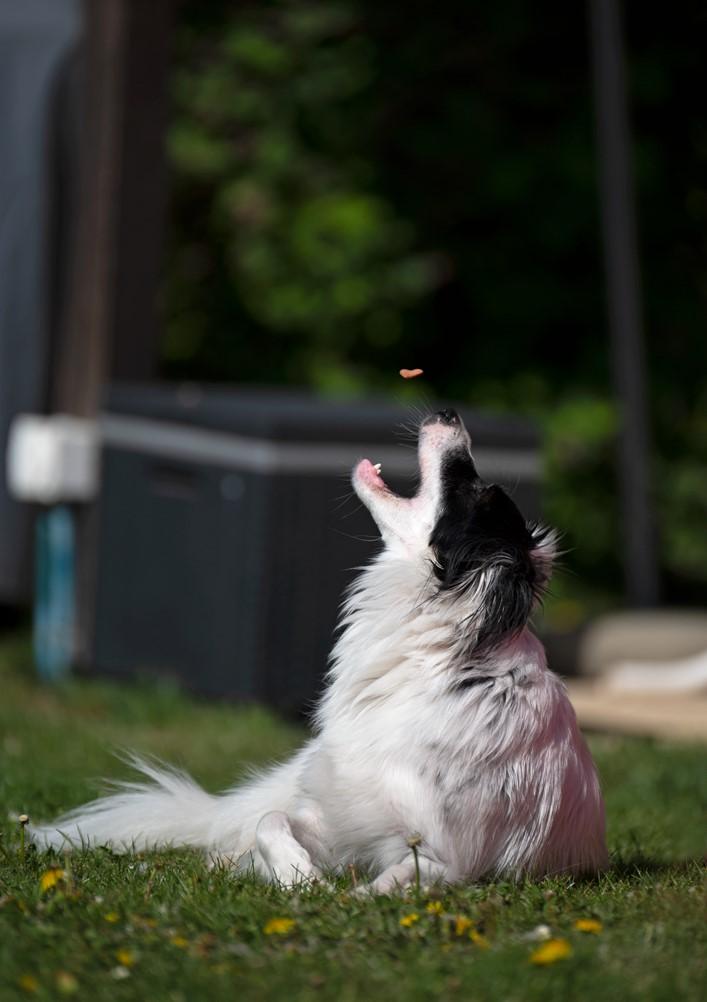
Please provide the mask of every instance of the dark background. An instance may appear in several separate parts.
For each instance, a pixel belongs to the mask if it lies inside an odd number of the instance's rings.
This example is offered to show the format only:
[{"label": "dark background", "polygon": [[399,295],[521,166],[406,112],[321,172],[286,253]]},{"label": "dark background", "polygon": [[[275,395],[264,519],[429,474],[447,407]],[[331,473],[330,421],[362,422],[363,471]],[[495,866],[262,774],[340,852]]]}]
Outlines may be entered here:
[{"label": "dark background", "polygon": [[[611,383],[599,215],[588,10],[582,4],[439,2],[434,5],[355,2],[228,3],[197,0],[178,5],[172,55],[168,141],[170,188],[168,253],[161,304],[165,334],[161,349],[161,374],[171,378],[305,385],[325,395],[392,393],[419,401],[424,388],[401,385],[400,366],[425,368],[424,395],[533,416],[542,423],[546,445],[545,512],[565,533],[567,573],[557,578],[547,611],[555,626],[567,628],[622,598],[615,461],[616,410]],[[707,599],[707,390],[705,386],[707,143],[703,57],[706,11],[698,2],[665,7],[628,2],[623,9],[648,363],[652,474],[664,602],[702,605]]]}]

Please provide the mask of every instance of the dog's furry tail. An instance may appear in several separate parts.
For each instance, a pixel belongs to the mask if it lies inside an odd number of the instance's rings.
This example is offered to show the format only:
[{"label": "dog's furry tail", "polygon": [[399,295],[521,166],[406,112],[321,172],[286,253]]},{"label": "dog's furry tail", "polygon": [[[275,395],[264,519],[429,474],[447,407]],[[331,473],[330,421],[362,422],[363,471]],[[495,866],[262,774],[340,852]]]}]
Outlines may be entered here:
[{"label": "dog's furry tail", "polygon": [[258,821],[271,811],[290,811],[298,795],[298,784],[302,765],[310,753],[307,745],[289,760],[255,775],[250,780],[223,794],[213,795],[207,793],[182,771],[132,755],[128,759],[132,766],[146,778],[147,782],[125,782],[116,784],[115,792],[78,808],[47,825],[29,826],[30,837],[41,848],[65,849],[104,846],[119,852],[167,847],[198,847],[238,868],[252,865],[252,854]]},{"label": "dog's furry tail", "polygon": [[136,850],[169,845],[206,845],[219,798],[208,794],[183,772],[136,756],[129,756],[130,764],[149,781],[145,782],[122,782],[115,785],[115,792],[78,808],[64,815],[51,824],[29,827],[29,833],[39,847],[61,849],[104,845],[119,851]]}]

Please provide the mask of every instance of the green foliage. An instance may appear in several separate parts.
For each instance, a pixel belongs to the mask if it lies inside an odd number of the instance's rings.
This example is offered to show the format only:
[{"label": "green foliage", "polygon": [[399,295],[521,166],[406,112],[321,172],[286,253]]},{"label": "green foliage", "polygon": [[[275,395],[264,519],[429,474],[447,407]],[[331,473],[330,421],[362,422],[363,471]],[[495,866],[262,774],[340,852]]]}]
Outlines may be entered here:
[{"label": "green foliage", "polygon": [[[172,377],[304,385],[326,394],[400,393],[398,368],[421,365],[430,395],[527,414],[539,420],[547,435],[546,514],[565,532],[571,589],[581,582],[584,609],[622,596],[615,462],[618,416],[613,405],[598,214],[591,77],[586,11],[582,5],[552,4],[541,18],[527,0],[497,6],[464,0],[408,7],[365,0],[280,0],[266,5],[190,0],[180,7],[173,80],[174,109],[168,142],[173,175],[172,235],[165,287],[164,373]],[[667,601],[707,602],[707,547],[704,530],[707,436],[704,423],[707,308],[707,245],[705,241],[707,132],[699,51],[694,42],[702,13],[692,2],[677,19],[633,2],[624,5],[644,294],[656,509]]]},{"label": "green foliage", "polygon": [[609,581],[611,574],[616,575],[613,596],[609,590],[609,597],[617,599],[620,593],[619,540],[614,484],[605,474],[612,464],[617,422],[615,408],[609,400],[586,395],[569,397],[548,411],[544,425],[546,449],[546,507],[548,519],[555,525],[566,527],[563,545],[572,559],[572,566],[584,577]]},{"label": "green foliage", "polygon": [[[240,378],[266,373],[269,380],[298,379],[324,389],[362,389],[364,384],[340,364],[361,336],[372,348],[400,342],[402,314],[439,283],[439,266],[434,256],[416,250],[414,227],[397,215],[389,200],[374,190],[371,164],[361,159],[360,134],[346,120],[359,114],[358,100],[372,79],[371,48],[347,3],[250,6],[229,17],[208,48],[178,70],[175,80],[175,97],[179,113],[170,134],[170,156],[186,201],[201,187],[203,212],[190,245],[176,247],[171,281],[179,285],[180,309],[172,318],[165,346],[166,360],[173,365],[201,357],[213,317],[203,318],[202,281],[189,281],[195,255],[211,275],[217,254],[234,308],[268,336],[271,352],[248,363]],[[237,375],[225,365],[214,376]]]},{"label": "green foliage", "polygon": [[[349,876],[335,881],[333,887],[292,894],[207,866],[195,852],[167,851],[121,856],[101,850],[54,856],[21,849],[17,815],[24,810],[38,821],[95,794],[97,776],[126,776],[126,767],[111,754],[112,747],[131,747],[179,762],[213,790],[225,788],[252,764],[287,754],[305,735],[262,710],[201,704],[168,687],[73,681],[50,690],[30,678],[25,645],[0,645],[0,953],[0,997],[5,1000],[75,996],[109,1002],[132,999],[177,1000],[225,999],[354,1000],[450,998],[552,1000],[696,1000],[705,996],[702,844],[705,777],[703,749],[599,736],[592,741],[606,792],[612,867],[601,880],[584,882],[563,878],[517,884],[493,882],[398,898],[359,899],[352,895]],[[548,968],[535,968],[528,960],[537,943],[526,939],[541,924],[569,942],[572,954]],[[582,934],[573,923],[587,917],[603,923],[598,935]],[[468,927],[457,935],[457,915],[470,920],[483,941],[471,940]],[[293,920],[280,934],[265,932],[274,917]],[[53,867],[64,873],[43,891],[41,879]]]},{"label": "green foliage", "polygon": [[699,586],[705,582],[707,563],[707,475],[707,391],[703,391],[692,408],[681,400],[670,416],[670,441],[665,454],[661,456],[658,465],[659,505],[663,516],[664,554],[666,568],[676,582],[682,582],[682,592],[690,593],[689,583]]}]

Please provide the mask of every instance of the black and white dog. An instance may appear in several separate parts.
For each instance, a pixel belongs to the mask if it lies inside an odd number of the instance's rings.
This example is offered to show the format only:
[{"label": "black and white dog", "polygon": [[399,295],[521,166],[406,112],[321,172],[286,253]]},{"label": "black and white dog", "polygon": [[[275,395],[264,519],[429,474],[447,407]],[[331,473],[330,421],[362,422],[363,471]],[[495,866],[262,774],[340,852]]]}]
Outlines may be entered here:
[{"label": "black and white dog", "polygon": [[415,876],[414,842],[423,881],[460,882],[497,874],[512,876],[597,872],[607,864],[603,803],[596,771],[561,681],[547,669],[543,648],[526,623],[550,576],[556,541],[551,531],[526,524],[513,502],[499,486],[484,483],[475,470],[468,433],[454,411],[442,411],[422,421],[419,436],[420,487],[413,499],[400,498],[384,483],[379,468],[364,458],[353,471],[353,487],[379,526],[385,549],[357,579],[344,605],[340,635],[332,654],[328,687],[317,709],[315,735],[291,760],[220,796],[208,795],[184,775],[136,761],[148,782],[128,785],[32,833],[40,846],[107,845],[126,850],[168,845],[201,847],[215,860],[289,886],[355,865],[370,873],[372,893],[388,893],[411,883]]}]

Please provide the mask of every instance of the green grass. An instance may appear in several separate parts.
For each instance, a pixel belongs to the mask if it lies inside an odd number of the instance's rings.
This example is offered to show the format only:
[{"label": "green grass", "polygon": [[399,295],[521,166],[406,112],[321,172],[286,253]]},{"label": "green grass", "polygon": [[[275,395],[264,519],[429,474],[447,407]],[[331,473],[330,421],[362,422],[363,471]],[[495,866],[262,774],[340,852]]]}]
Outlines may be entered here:
[{"label": "green grass", "polygon": [[[612,869],[596,883],[559,879],[517,885],[501,882],[445,890],[433,899],[442,914],[428,912],[429,896],[363,901],[351,896],[347,879],[335,889],[291,894],[222,872],[209,872],[197,854],[173,851],[121,857],[102,850],[57,858],[20,849],[19,825],[8,817],[23,812],[44,819],[95,794],[97,778],[127,774],[110,749],[129,747],[159,755],[184,766],[212,790],[230,784],[248,764],[287,754],[302,739],[302,731],[261,710],[210,705],[190,700],[172,688],[75,681],[57,688],[41,687],[32,680],[25,644],[4,642],[0,649],[0,1000],[72,996],[98,1000],[149,999],[191,1002],[199,999],[375,1000],[420,999],[556,1000],[701,999],[707,996],[702,853],[707,789],[704,749],[599,736],[591,740],[607,795]],[[525,937],[541,923],[550,926],[553,935],[570,941],[571,955],[546,968],[528,961],[536,945]],[[490,946],[454,934],[457,915],[471,918]],[[53,865],[65,869],[65,879],[42,893],[39,879]],[[286,934],[265,934],[266,922],[275,917],[295,920]],[[573,922],[592,916],[604,926],[598,935],[577,932]],[[399,923],[410,912],[420,915],[408,928]]]}]

